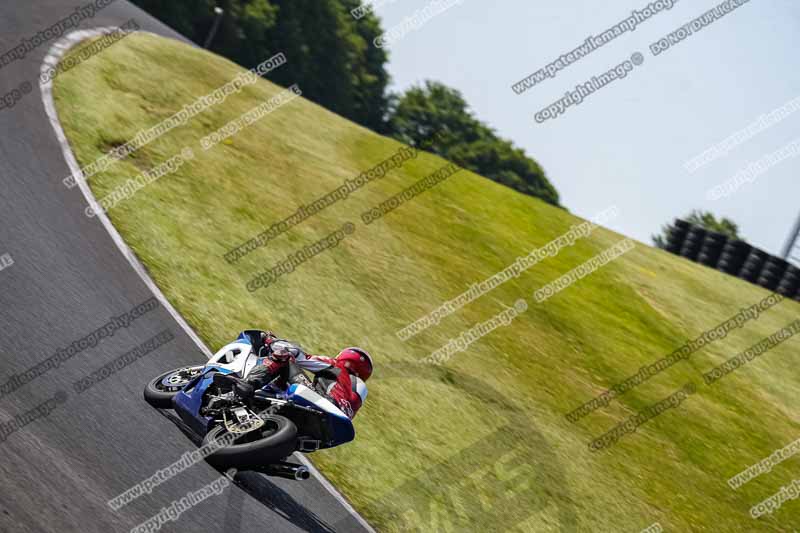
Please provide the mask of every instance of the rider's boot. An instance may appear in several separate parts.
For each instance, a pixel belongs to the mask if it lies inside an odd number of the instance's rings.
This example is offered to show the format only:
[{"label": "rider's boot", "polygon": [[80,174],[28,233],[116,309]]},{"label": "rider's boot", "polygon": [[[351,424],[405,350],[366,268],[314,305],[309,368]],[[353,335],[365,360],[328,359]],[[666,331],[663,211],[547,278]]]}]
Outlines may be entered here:
[{"label": "rider's boot", "polygon": [[256,389],[253,384],[249,383],[248,381],[229,374],[216,373],[213,379],[214,384],[223,387],[231,387],[239,398],[248,401],[253,397]]}]

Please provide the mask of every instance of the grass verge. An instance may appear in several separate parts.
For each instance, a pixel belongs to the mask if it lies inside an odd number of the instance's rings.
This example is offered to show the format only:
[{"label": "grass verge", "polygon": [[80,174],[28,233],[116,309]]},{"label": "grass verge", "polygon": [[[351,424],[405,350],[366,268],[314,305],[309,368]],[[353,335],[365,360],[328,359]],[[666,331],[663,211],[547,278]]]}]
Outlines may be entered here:
[{"label": "grass verge", "polygon": [[[346,447],[314,454],[313,459],[370,522],[383,531],[638,531],[658,521],[666,531],[786,531],[800,513],[800,501],[792,501],[770,517],[753,521],[748,510],[796,476],[796,457],[734,492],[725,480],[800,436],[797,340],[788,341],[713,386],[704,386],[701,374],[799,317],[796,302],[785,302],[574,424],[564,414],[767,295],[764,290],[642,245],[539,305],[532,293],[623,238],[602,228],[403,343],[394,332],[582,221],[568,213],[463,170],[366,226],[359,215],[440,168],[446,162],[424,152],[230,265],[222,257],[227,251],[403,148],[299,97],[207,151],[199,140],[283,90],[261,80],[89,179],[96,198],[103,198],[125,182],[190,147],[196,154],[176,171],[158,179],[109,211],[112,221],[174,305],[213,350],[247,327],[266,327],[302,343],[310,352],[330,354],[353,343],[371,350],[377,363],[367,404],[356,420],[358,439]],[[235,77],[242,70],[224,59],[168,39],[136,34],[56,78],[56,107],[78,161],[84,166]],[[640,410],[672,394],[689,381],[698,392],[602,452],[590,453],[587,443]],[[348,222],[354,223],[354,233],[263,289],[249,293],[246,282],[298,250],[322,238]],[[524,297],[528,310],[437,367],[419,361],[469,328],[502,312]]]}]

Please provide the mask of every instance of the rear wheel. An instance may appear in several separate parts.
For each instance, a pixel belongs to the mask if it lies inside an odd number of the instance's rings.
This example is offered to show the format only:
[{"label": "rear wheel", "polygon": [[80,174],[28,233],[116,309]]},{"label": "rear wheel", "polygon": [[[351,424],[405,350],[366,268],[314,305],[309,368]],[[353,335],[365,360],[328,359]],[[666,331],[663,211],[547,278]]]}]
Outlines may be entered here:
[{"label": "rear wheel", "polygon": [[160,375],[148,382],[144,390],[144,399],[152,406],[158,408],[172,408],[172,398],[193,378],[203,370],[204,366],[196,366],[192,367],[185,367],[173,370]]},{"label": "rear wheel", "polygon": [[233,444],[221,448],[208,455],[206,459],[212,466],[223,469],[233,468],[246,469],[277,462],[292,454],[295,449],[297,429],[294,423],[285,417],[276,415],[261,416],[265,423],[261,428],[242,434],[232,434],[222,425],[217,426],[207,433],[203,441],[203,446],[209,445],[214,441],[226,441],[230,438],[234,439]]}]

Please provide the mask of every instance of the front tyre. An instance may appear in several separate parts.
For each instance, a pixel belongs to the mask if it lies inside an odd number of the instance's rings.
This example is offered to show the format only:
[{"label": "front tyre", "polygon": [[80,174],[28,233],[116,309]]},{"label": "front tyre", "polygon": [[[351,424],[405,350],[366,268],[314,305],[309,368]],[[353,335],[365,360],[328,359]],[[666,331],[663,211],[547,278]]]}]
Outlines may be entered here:
[{"label": "front tyre", "polygon": [[280,461],[293,453],[295,449],[297,429],[294,423],[285,417],[276,415],[261,416],[265,424],[260,428],[234,437],[224,426],[218,425],[208,432],[203,440],[202,447],[210,446],[213,441],[226,442],[229,438],[234,438],[233,444],[218,449],[205,458],[212,466],[222,469],[236,468],[241,469],[248,469]]},{"label": "front tyre", "polygon": [[172,399],[189,381],[202,371],[203,366],[196,366],[192,367],[184,367],[166,372],[160,375],[148,382],[144,390],[144,398],[151,406],[164,409],[172,407]]}]

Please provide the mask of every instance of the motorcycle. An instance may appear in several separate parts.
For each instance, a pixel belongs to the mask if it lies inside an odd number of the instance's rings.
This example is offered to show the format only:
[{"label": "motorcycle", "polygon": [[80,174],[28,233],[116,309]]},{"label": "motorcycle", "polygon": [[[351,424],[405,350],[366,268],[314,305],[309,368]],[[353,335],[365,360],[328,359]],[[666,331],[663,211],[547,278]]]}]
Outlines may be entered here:
[{"label": "motorcycle", "polygon": [[252,385],[241,382],[257,364],[265,349],[260,339],[263,332],[256,330],[244,330],[235,341],[222,347],[203,365],[184,367],[166,372],[149,381],[144,390],[144,398],[153,407],[174,409],[183,422],[204,441],[202,446],[227,443],[205,457],[212,466],[223,469],[253,470],[280,477],[299,480],[309,478],[307,467],[287,462],[286,458],[295,452],[308,453],[345,444],[356,437],[351,419],[331,401],[315,390],[316,385],[303,374],[302,379],[294,380],[285,391],[277,387],[274,381],[257,390],[245,390]]}]

